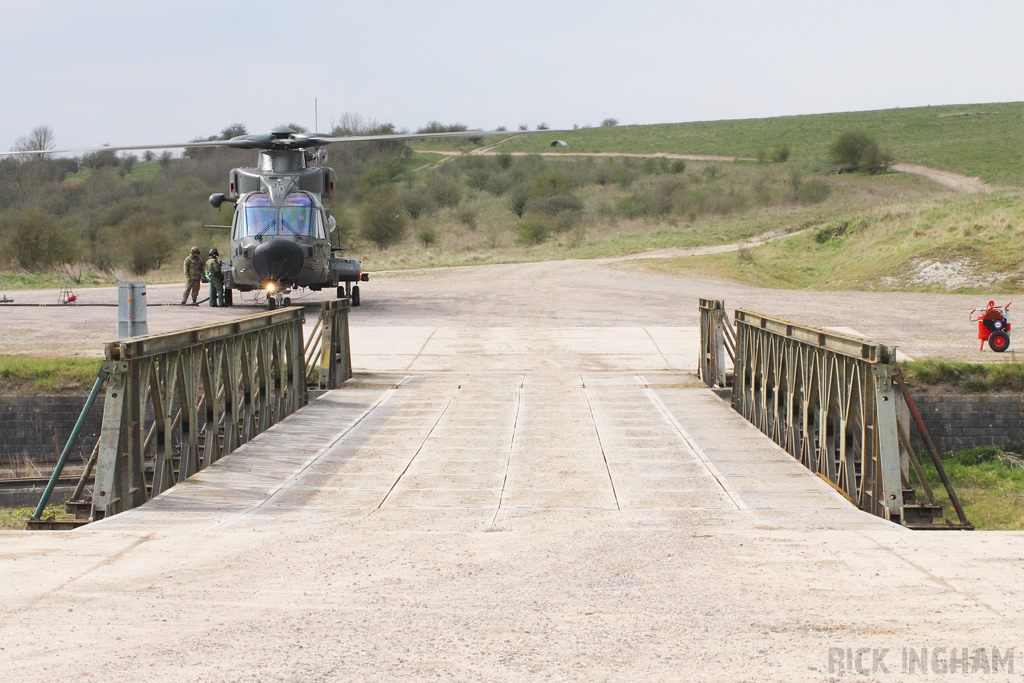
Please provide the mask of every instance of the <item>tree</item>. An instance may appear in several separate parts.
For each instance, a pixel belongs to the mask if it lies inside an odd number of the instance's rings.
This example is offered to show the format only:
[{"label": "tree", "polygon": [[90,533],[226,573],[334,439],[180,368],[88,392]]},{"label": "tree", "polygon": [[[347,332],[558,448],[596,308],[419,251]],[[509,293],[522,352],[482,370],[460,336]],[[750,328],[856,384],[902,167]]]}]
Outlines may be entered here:
[{"label": "tree", "polygon": [[438,121],[429,121],[426,126],[417,130],[416,133],[428,134],[452,132],[463,132],[468,130],[468,126],[457,122],[453,124],[443,124]]},{"label": "tree", "polygon": [[220,134],[220,140],[228,140],[234,137],[248,134],[248,131],[245,125],[240,123],[236,123],[228,126],[223,129]]},{"label": "tree", "polygon": [[402,213],[403,207],[400,201],[389,188],[378,188],[367,196],[361,211],[362,224],[361,229],[363,237],[372,241],[382,249],[400,241],[404,237],[406,229],[406,223]]},{"label": "tree", "polygon": [[616,127],[619,123],[618,119],[614,118],[607,118],[602,121],[600,125],[603,127]]},{"label": "tree", "polygon": [[829,148],[829,153],[833,163],[847,170],[858,170],[861,166],[862,160],[865,154],[874,144],[877,149],[877,145],[872,138],[860,131],[846,131],[839,136]]},{"label": "tree", "polygon": [[[30,152],[44,152],[55,148],[55,140],[53,131],[51,127],[47,125],[36,126],[27,136],[20,136],[11,148],[11,151]],[[37,158],[48,158],[49,154],[43,154],[33,155]]]}]

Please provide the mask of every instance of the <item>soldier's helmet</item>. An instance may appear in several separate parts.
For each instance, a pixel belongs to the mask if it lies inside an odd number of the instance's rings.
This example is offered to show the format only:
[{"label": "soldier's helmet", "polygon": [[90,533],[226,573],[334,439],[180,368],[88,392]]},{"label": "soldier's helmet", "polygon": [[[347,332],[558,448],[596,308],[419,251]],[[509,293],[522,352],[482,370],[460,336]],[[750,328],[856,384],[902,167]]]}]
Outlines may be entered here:
[{"label": "soldier's helmet", "polygon": [[209,252],[209,256],[214,257],[219,255],[219,251],[215,248],[211,248]]},{"label": "soldier's helmet", "polygon": [[200,249],[197,247],[192,247],[191,249],[191,253],[199,254],[200,253]]}]

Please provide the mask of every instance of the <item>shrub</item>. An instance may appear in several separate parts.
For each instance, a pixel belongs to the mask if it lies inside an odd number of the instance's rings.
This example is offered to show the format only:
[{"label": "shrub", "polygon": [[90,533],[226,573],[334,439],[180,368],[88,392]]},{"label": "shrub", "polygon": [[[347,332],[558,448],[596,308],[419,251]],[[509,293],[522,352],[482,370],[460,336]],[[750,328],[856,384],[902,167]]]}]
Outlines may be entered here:
[{"label": "shrub", "polygon": [[892,155],[886,151],[882,151],[877,144],[872,143],[865,151],[861,160],[861,165],[863,169],[870,174],[874,175],[887,172],[891,167],[893,163]]},{"label": "shrub", "polygon": [[563,212],[582,212],[584,206],[583,201],[574,195],[570,194],[559,194],[532,200],[527,203],[525,213],[540,213],[551,216],[557,215]]},{"label": "shrub", "polygon": [[772,150],[771,156],[771,160],[776,163],[782,163],[788,161],[791,151],[788,143],[781,143]]},{"label": "shrub", "polygon": [[128,264],[132,272],[137,275],[142,275],[163,265],[172,252],[173,244],[169,230],[148,224],[145,216],[137,215],[131,217],[120,226],[128,235]]},{"label": "shrub", "polygon": [[549,224],[541,218],[527,218],[516,224],[517,241],[522,245],[534,245],[541,244],[549,238],[551,230]]},{"label": "shrub", "polygon": [[404,171],[404,166],[396,156],[388,155],[381,155],[368,165],[360,175],[358,181],[359,186],[365,190],[389,184],[396,180]]},{"label": "shrub", "polygon": [[506,170],[511,166],[513,158],[510,152],[505,151],[501,151],[496,157],[497,164],[503,169]]},{"label": "shrub", "polygon": [[831,193],[831,185],[824,180],[815,178],[798,183],[798,187],[796,191],[798,201],[805,204],[815,204],[824,201]]},{"label": "shrub", "polygon": [[647,215],[649,206],[642,196],[635,194],[618,198],[615,202],[615,214],[623,218],[630,219],[635,219]]},{"label": "shrub", "polygon": [[566,176],[561,173],[554,171],[544,171],[535,175],[530,185],[529,194],[531,198],[537,198],[548,197],[568,193],[572,188],[572,183]]},{"label": "shrub", "polygon": [[436,230],[432,226],[426,225],[419,228],[417,232],[417,237],[424,247],[428,248],[436,242],[437,238]]},{"label": "shrub", "polygon": [[431,196],[437,205],[451,208],[457,206],[462,198],[462,191],[459,185],[453,180],[446,175],[441,173],[435,173],[428,179],[428,190]]},{"label": "shrub", "polygon": [[685,160],[681,159],[676,159],[671,162],[670,169],[671,173],[678,174],[685,172],[686,168],[686,164]]},{"label": "shrub", "polygon": [[619,123],[618,119],[614,118],[607,118],[602,121],[600,125],[603,127],[616,127]]},{"label": "shrub", "polygon": [[404,237],[406,229],[406,223],[402,213],[402,206],[399,200],[390,190],[382,188],[374,191],[365,198],[361,213],[361,231],[363,236],[376,244],[379,248],[385,248],[400,241]]},{"label": "shrub", "polygon": [[839,136],[829,149],[830,157],[833,163],[844,170],[856,171],[862,169],[874,174],[886,171],[892,164],[893,159],[889,153],[881,151],[877,143],[866,134],[856,131],[847,131]]},{"label": "shrub", "polygon": [[434,208],[433,200],[425,188],[421,186],[416,186],[407,189],[401,196],[401,200],[409,216],[414,219],[418,218],[425,213]]},{"label": "shrub", "polygon": [[526,206],[529,200],[529,193],[527,189],[520,184],[511,190],[509,195],[508,202],[509,208],[517,217],[521,218],[525,211]]},{"label": "shrub", "polygon": [[475,230],[477,226],[477,221],[478,215],[477,210],[472,207],[465,205],[463,205],[456,210],[455,215],[456,219],[467,226],[471,230]]},{"label": "shrub", "polygon": [[638,176],[637,170],[632,167],[632,165],[627,162],[615,168],[614,177],[615,183],[622,189],[629,189],[636,180]]},{"label": "shrub", "polygon": [[482,191],[486,191],[490,186],[492,175],[490,171],[484,168],[477,168],[469,172],[466,177],[466,184],[471,188]]},{"label": "shrub", "polygon": [[32,270],[77,260],[78,252],[78,237],[75,232],[58,223],[54,217],[37,208],[31,208],[24,211],[8,215],[5,220],[6,228],[3,233],[5,252],[18,266],[27,270]]}]

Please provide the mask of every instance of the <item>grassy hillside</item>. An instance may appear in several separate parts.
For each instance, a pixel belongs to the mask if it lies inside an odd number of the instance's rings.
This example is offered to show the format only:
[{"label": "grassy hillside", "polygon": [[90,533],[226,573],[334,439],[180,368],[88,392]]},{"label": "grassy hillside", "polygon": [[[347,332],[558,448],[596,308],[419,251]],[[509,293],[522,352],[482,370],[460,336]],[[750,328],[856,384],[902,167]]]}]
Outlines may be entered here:
[{"label": "grassy hillside", "polygon": [[[883,148],[890,150],[898,162],[909,162],[979,177],[990,183],[1013,185],[1024,182],[1024,102],[942,106],[740,120],[589,128],[559,133],[540,133],[519,136],[500,144],[496,149],[514,152],[613,152],[703,154],[756,158],[784,143],[791,148],[791,161],[807,163],[828,158],[827,149],[839,134],[848,130],[859,130],[873,136]],[[570,147],[550,148],[552,139],[566,140]],[[439,148],[437,142],[417,144],[420,149]]]},{"label": "grassy hillside", "polygon": [[1024,199],[1018,190],[978,195],[948,195],[926,200],[898,201],[867,211],[845,214],[796,236],[742,252],[658,261],[639,265],[660,273],[709,277],[784,289],[837,290],[850,289],[976,293],[1015,293],[1024,290]]}]

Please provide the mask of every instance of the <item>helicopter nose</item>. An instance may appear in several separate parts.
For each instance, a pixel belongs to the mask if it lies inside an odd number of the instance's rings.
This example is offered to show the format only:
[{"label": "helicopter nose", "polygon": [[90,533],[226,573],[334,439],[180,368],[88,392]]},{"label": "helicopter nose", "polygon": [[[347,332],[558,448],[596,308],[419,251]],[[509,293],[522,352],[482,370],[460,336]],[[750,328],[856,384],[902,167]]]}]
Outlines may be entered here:
[{"label": "helicopter nose", "polygon": [[256,247],[252,257],[252,263],[254,268],[264,279],[276,282],[289,281],[293,279],[302,268],[304,261],[303,249],[296,243],[291,241],[278,239],[266,241]]}]

